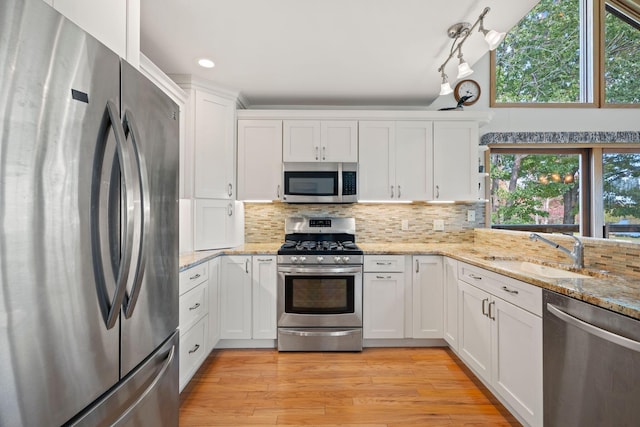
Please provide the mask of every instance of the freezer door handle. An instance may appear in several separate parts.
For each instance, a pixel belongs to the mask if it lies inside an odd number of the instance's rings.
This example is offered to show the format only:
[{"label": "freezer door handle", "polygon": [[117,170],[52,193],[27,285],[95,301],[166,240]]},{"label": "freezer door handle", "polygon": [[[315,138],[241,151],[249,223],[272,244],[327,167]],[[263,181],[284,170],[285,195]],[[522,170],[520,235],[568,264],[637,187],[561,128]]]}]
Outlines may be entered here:
[{"label": "freezer door handle", "polygon": [[[112,101],[107,101],[104,118],[99,137],[99,156],[96,156],[91,189],[91,229],[93,262],[99,306],[107,329],[113,328],[117,321],[127,284],[131,265],[131,255],[134,237],[133,219],[128,213],[134,210],[134,195],[127,189],[132,179],[130,168],[126,165],[131,165],[130,153],[125,148],[125,135],[120,123],[118,109]],[[124,216],[121,223],[121,248],[114,248],[110,236],[105,237],[110,241],[108,245],[111,252],[108,258],[103,252],[102,243],[105,238],[102,234],[105,230],[109,230],[111,222],[108,217],[109,208],[104,209],[101,205],[101,199],[109,198],[101,195],[105,152],[110,128],[113,132],[116,146],[116,151],[120,167],[120,175],[124,182],[121,199],[124,204]],[[120,250],[120,257],[113,296],[110,301],[105,272],[105,257],[115,265],[112,259],[116,250]]]},{"label": "freezer door handle", "polygon": [[[133,313],[141,288],[146,264],[145,247],[146,239],[149,233],[150,215],[150,201],[148,177],[145,160],[139,148],[140,137],[136,125],[134,116],[132,112],[128,110],[124,113],[123,121],[124,135],[130,139],[130,148],[135,167],[135,175],[136,202],[139,207],[139,226],[138,233],[134,233],[138,240],[135,243],[136,252],[135,269],[130,281],[132,284],[130,293],[125,292],[123,306],[123,310],[126,318],[130,318]],[[125,289],[129,289],[128,285]]]},{"label": "freezer door handle", "polygon": [[152,392],[159,382],[163,377],[165,373],[171,365],[175,355],[175,344],[171,349],[163,366],[153,380],[145,390],[118,418],[112,425],[117,425],[127,418],[132,411]]}]

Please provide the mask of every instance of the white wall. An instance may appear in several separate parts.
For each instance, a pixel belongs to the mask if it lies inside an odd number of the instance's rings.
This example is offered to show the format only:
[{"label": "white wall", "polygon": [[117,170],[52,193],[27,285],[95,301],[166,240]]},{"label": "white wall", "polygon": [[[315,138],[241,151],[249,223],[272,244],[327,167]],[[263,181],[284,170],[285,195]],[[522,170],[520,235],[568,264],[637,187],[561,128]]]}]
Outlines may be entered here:
[{"label": "white wall", "polygon": [[[491,110],[494,114],[493,118],[490,123],[480,129],[480,135],[491,132],[532,132],[577,131],[640,131],[640,109],[630,108],[489,108],[490,90],[490,57],[488,53],[473,66],[474,74],[468,77],[480,82],[482,92],[479,101],[464,110]],[[453,95],[440,96],[429,108],[434,110],[457,105]],[[456,81],[451,81],[451,86],[455,86]]]}]

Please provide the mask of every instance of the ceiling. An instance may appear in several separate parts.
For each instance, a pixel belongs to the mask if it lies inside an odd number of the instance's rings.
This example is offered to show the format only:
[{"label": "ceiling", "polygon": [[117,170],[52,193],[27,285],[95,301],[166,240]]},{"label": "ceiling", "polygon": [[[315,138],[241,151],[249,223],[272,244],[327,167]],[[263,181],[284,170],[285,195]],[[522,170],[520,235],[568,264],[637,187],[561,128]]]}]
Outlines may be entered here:
[{"label": "ceiling", "polygon": [[[447,37],[447,28],[457,22],[466,21],[473,24],[486,5],[492,9],[485,19],[485,28],[503,31],[510,30],[539,0],[279,0],[141,0],[141,51],[167,74],[190,74],[241,94],[248,107],[275,105],[390,106],[428,106],[437,98],[440,84],[439,67],[449,54],[452,40]],[[471,66],[489,50],[480,33],[471,35],[462,49],[466,60]],[[211,58],[217,65],[210,70],[197,66],[197,60],[203,57]],[[453,83],[456,73],[457,61],[454,57],[445,68]]]}]

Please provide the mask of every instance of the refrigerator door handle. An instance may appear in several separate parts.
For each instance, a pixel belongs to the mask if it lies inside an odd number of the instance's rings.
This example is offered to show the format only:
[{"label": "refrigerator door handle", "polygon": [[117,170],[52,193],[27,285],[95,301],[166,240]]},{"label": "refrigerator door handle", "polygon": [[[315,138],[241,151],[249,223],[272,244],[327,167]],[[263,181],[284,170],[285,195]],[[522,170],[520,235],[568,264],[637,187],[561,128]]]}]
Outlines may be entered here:
[{"label": "refrigerator door handle", "polygon": [[[92,249],[94,264],[94,270],[99,306],[107,329],[113,328],[116,324],[126,289],[131,263],[131,254],[134,237],[133,218],[126,214],[134,209],[134,201],[133,194],[126,189],[131,180],[131,174],[126,165],[130,165],[131,161],[129,154],[124,148],[125,136],[121,126],[117,106],[111,101],[107,101],[105,114],[106,124],[101,129],[99,141],[102,145],[102,157],[95,160],[97,166],[104,160],[106,141],[110,130],[112,128],[116,144],[116,150],[121,170],[121,175],[125,184],[122,194],[122,200],[125,205],[123,220],[121,224],[122,230],[121,256],[115,281],[115,291],[110,302],[104,270],[104,255],[101,248],[101,230],[109,229],[107,216],[101,215],[100,202],[100,188],[102,184],[100,173],[94,172],[91,190],[92,222],[91,220]],[[102,170],[99,166],[96,170]]]},{"label": "refrigerator door handle", "polygon": [[132,111],[126,110],[123,116],[123,125],[125,137],[130,137],[131,144],[132,156],[136,166],[137,189],[138,197],[136,201],[140,204],[140,228],[137,242],[135,244],[137,251],[137,255],[135,271],[131,280],[132,284],[130,293],[125,292],[123,307],[124,314],[126,318],[130,318],[133,314],[140,291],[145,270],[146,261],[145,248],[146,239],[149,233],[150,215],[150,201],[148,175],[145,161],[139,148],[139,144],[140,138]]},{"label": "refrigerator door handle", "polygon": [[175,344],[171,349],[163,366],[153,380],[145,390],[127,409],[122,412],[116,421],[111,424],[113,425],[117,425],[127,418],[132,411],[150,394],[157,385],[164,375],[167,370],[170,366],[174,358],[175,354]]}]

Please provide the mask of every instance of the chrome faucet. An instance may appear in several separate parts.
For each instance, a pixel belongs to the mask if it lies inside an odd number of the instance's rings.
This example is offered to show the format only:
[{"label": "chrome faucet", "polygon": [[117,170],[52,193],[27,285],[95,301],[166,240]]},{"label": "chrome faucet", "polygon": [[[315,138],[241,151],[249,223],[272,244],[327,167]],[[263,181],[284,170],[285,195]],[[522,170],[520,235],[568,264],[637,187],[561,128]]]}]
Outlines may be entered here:
[{"label": "chrome faucet", "polygon": [[584,257],[583,244],[581,240],[577,237],[568,233],[567,235],[575,239],[575,242],[571,251],[564,247],[535,233],[531,233],[529,237],[532,241],[539,240],[565,253],[572,258],[573,262],[573,267],[578,268],[584,268]]}]

